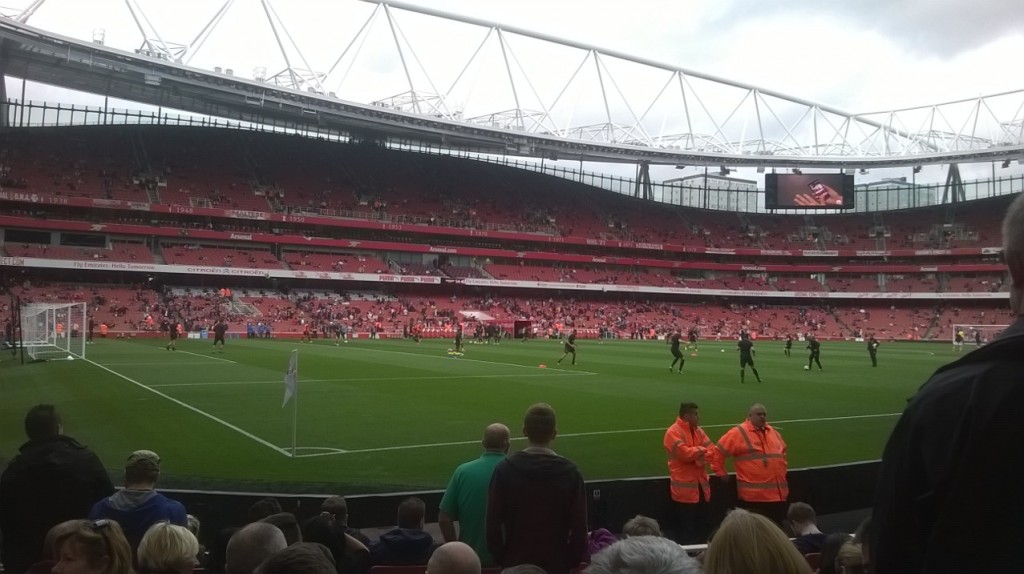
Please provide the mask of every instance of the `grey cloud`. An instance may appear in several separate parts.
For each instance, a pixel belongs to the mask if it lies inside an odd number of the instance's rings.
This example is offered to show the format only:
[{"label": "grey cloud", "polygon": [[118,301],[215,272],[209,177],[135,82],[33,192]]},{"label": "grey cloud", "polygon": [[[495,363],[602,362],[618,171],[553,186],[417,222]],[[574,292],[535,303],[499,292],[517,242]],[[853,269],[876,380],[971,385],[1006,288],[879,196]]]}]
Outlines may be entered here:
[{"label": "grey cloud", "polygon": [[[728,25],[729,21],[748,21],[759,16],[786,16],[796,18],[809,14],[829,14],[848,21],[854,25],[883,34],[904,47],[910,53],[947,59],[961,52],[987,44],[991,40],[1010,34],[1024,34],[1024,4],[1018,0],[787,0],[778,2],[738,1],[733,3],[730,11],[722,16],[718,22]],[[818,31],[809,30],[809,39]]]}]

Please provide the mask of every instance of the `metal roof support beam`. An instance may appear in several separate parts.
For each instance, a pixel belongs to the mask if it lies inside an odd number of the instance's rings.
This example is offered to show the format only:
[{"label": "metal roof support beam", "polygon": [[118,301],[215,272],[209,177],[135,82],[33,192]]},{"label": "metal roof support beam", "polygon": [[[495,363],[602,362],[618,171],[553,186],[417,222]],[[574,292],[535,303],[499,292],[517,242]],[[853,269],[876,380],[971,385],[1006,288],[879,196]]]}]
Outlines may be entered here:
[{"label": "metal roof support beam", "polygon": [[959,171],[958,164],[952,163],[949,166],[943,192],[942,203],[956,203],[966,201],[966,197],[964,185]]}]

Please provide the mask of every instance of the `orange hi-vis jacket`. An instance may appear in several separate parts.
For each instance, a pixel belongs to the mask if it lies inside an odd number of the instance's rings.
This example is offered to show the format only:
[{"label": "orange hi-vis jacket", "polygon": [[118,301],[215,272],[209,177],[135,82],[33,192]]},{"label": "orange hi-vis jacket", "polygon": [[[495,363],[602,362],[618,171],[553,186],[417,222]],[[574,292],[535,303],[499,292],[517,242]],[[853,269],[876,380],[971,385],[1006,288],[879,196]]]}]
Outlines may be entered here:
[{"label": "orange hi-vis jacket", "polygon": [[787,500],[788,496],[786,445],[780,434],[772,427],[766,424],[764,430],[759,430],[748,420],[726,432],[717,443],[721,455],[712,460],[712,468],[716,475],[722,476],[726,475],[724,462],[725,456],[733,456],[735,463],[738,499],[748,502],[782,502]]},{"label": "orange hi-vis jacket", "polygon": [[705,501],[709,501],[711,496],[708,473],[706,467],[721,456],[703,429],[699,427],[694,428],[687,422],[677,417],[676,422],[667,429],[664,438],[664,445],[668,458],[668,466],[670,474],[671,500],[682,503],[699,503],[699,495],[702,490]]}]

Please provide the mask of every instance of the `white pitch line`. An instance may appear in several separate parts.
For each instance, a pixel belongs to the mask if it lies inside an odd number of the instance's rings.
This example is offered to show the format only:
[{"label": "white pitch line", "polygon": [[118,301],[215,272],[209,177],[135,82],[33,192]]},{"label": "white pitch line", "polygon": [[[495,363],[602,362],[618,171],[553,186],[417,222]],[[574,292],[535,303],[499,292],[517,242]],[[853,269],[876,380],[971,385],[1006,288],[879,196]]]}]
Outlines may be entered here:
[{"label": "white pitch line", "polygon": [[279,447],[236,426],[213,415],[184,402],[169,396],[155,389],[149,387],[112,369],[88,359],[84,360],[149,392],[153,393],[178,405],[225,426],[245,436],[286,456],[291,457],[291,453],[287,450]]},{"label": "white pitch line", "polygon": [[[353,454],[440,447],[479,444],[480,440],[450,442],[360,449],[343,450],[344,452],[330,452],[296,455],[297,458],[331,456],[337,454]],[[858,415],[835,417],[781,420],[769,423],[774,426],[776,422],[782,424],[816,422],[889,417],[898,416],[903,413],[885,413],[881,414]],[[561,434],[557,436],[561,438],[596,436],[614,434],[625,434],[649,432],[664,432],[666,427],[656,427],[654,428],[631,429]],[[702,428],[720,428],[737,426],[734,422],[725,424],[701,425]],[[516,441],[526,440],[522,437],[510,439]]]},{"label": "white pitch line", "polygon": [[[551,376],[558,377],[585,376],[593,373],[584,372],[568,372],[553,375],[542,373],[514,375],[465,375],[449,376],[393,377],[354,378],[342,379],[302,379],[297,383],[330,382],[354,382],[377,381],[399,381],[467,379],[492,378],[515,378]],[[177,383],[157,384],[149,385],[153,387],[213,386],[226,385],[253,385],[282,384],[282,379],[272,381],[242,381],[199,383]]]},{"label": "white pitch line", "polygon": [[218,361],[221,361],[234,364],[237,364],[237,362],[226,359],[210,356],[200,354],[182,350],[178,351],[177,352],[183,353],[199,357],[206,359],[210,359]]},{"label": "white pitch line", "polygon": [[[422,358],[426,358],[447,359],[449,357],[408,352],[406,351],[397,351],[386,349],[378,349],[358,346],[356,347],[338,347],[341,349],[350,349],[362,351],[372,351],[377,352],[410,355]],[[535,366],[473,359],[462,357],[457,360],[466,361],[488,364],[507,366],[522,368],[535,369],[540,368]],[[573,372],[582,374],[595,375],[600,373],[584,371],[575,371],[568,369],[564,369],[553,367],[545,368],[550,371]]]},{"label": "white pitch line", "polygon": [[156,365],[161,366],[175,366],[179,365],[184,366],[211,366],[211,363],[199,362],[157,362],[153,363],[145,362],[139,362],[134,362],[110,363],[105,363],[106,366],[152,366]]}]

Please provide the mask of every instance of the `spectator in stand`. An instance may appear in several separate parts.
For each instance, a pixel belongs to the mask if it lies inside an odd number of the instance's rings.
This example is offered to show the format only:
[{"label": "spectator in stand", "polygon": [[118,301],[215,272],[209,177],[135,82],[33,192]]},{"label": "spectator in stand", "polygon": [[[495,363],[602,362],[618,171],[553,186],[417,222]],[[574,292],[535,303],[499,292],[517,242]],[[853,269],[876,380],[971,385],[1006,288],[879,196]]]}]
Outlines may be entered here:
[{"label": "spectator in stand", "polygon": [[303,525],[303,538],[306,542],[322,544],[329,549],[337,568],[338,574],[360,574],[367,571],[370,567],[370,556],[367,546],[352,536],[346,533],[346,527],[332,515],[322,511],[319,515],[308,520]]},{"label": "spectator in stand", "polygon": [[262,521],[277,526],[285,536],[286,542],[289,546],[303,541],[300,528],[296,517],[293,513],[287,512],[281,512],[270,515],[260,520]]},{"label": "spectator in stand", "polygon": [[684,544],[704,543],[711,529],[710,504],[711,492],[707,468],[720,453],[699,425],[699,406],[695,403],[685,402],[680,404],[677,418],[664,434],[663,445],[668,457],[668,467],[670,474],[670,493],[677,510],[679,525],[677,542]]},{"label": "spectator in stand", "polygon": [[29,410],[24,421],[24,429],[29,440],[19,448],[19,454],[12,459],[0,478],[0,530],[2,534],[2,550],[0,558],[7,572],[21,573],[43,558],[45,538],[51,527],[65,521],[85,516],[93,502],[114,492],[114,487],[99,458],[89,449],[63,433],[62,418],[53,405],[37,405]]},{"label": "spectator in stand", "polygon": [[398,507],[397,527],[380,535],[380,537],[369,546],[371,559],[373,565],[406,565],[425,564],[436,546],[431,535],[423,530],[425,522],[425,503],[417,497],[408,497]]},{"label": "spectator in stand", "polygon": [[[1011,277],[1010,307],[1018,319],[997,338],[938,370],[912,398],[892,432],[883,455],[873,514],[874,537],[868,536],[864,542],[870,550],[866,558],[877,573],[1011,572],[1021,569],[1017,546],[1024,538],[1024,523],[1019,516],[1024,505],[1024,491],[1017,482],[1017,472],[1002,472],[992,466],[1000,461],[1014,466],[1024,454],[1024,447],[1017,437],[1020,416],[1017,410],[1024,401],[1024,387],[1021,383],[1021,363],[1024,353],[1024,244],[1024,195],[1016,197],[1003,219],[1003,255]],[[979,535],[979,523],[964,518],[965,509],[984,509],[984,535]]]},{"label": "spectator in stand", "polygon": [[246,522],[249,523],[260,521],[272,515],[283,512],[280,502],[275,497],[264,497],[252,504],[247,510],[247,515]]},{"label": "spectator in stand", "polygon": [[816,522],[816,515],[814,509],[808,504],[801,502],[795,502],[790,505],[787,514],[787,522],[795,538],[793,542],[801,554],[820,553],[821,547],[827,536],[818,529]]},{"label": "spectator in stand", "polygon": [[592,557],[590,563],[584,571],[585,574],[701,574],[702,570],[700,563],[690,557],[681,546],[665,538],[654,536],[636,536],[621,540],[604,549]]},{"label": "spectator in stand", "polygon": [[711,463],[716,474],[724,481],[728,481],[724,461],[726,456],[734,457],[737,485],[737,495],[741,506],[764,515],[781,525],[785,517],[788,494],[786,444],[777,430],[767,423],[766,407],[758,402],[748,409],[747,420],[726,432],[717,443],[722,455],[714,458]]},{"label": "spectator in stand", "polygon": [[836,570],[836,561],[839,551],[846,542],[852,540],[852,535],[845,533],[833,533],[826,538],[820,551],[818,574],[838,574]]},{"label": "spectator in stand", "polygon": [[130,547],[121,528],[116,521],[103,519],[95,521],[81,521],[78,528],[58,536],[54,542],[55,553],[57,561],[52,570],[52,574],[132,574],[132,556]]},{"label": "spectator in stand", "polygon": [[[438,523],[445,541],[450,542],[457,540],[469,544],[478,554],[482,565],[490,566],[493,562],[487,549],[485,527],[488,491],[494,469],[506,456],[510,447],[510,431],[504,424],[495,423],[488,426],[485,430],[482,442],[484,453],[477,459],[460,465],[451,477],[440,504]],[[454,521],[459,521],[459,531],[457,536]]]},{"label": "spectator in stand", "polygon": [[138,549],[138,574],[190,574],[199,563],[197,557],[200,547],[197,539],[187,528],[171,524],[167,522],[158,522],[149,528],[143,536]]},{"label": "spectator in stand", "polygon": [[57,538],[77,531],[83,524],[90,521],[82,519],[74,519],[59,523],[50,529],[47,533],[44,540],[42,560],[32,565],[26,572],[26,574],[50,574],[56,562],[56,553],[58,549],[54,548],[54,543]]},{"label": "spectator in stand", "polygon": [[434,573],[439,574],[481,574],[481,563],[476,551],[464,542],[454,541],[443,544],[436,549],[427,563],[426,574]]},{"label": "spectator in stand", "polygon": [[277,527],[271,524],[260,522],[254,522],[237,531],[228,542],[225,557],[225,570],[227,574],[250,574],[264,561],[287,547],[287,543],[283,534]]},{"label": "spectator in stand", "polygon": [[623,537],[644,536],[663,536],[659,523],[655,519],[642,515],[638,515],[625,522],[621,533]]},{"label": "spectator in stand", "polygon": [[323,544],[302,542],[292,545],[268,558],[256,570],[256,574],[335,574],[339,572],[329,549]]},{"label": "spectator in stand", "polygon": [[322,503],[320,508],[321,512],[326,512],[333,516],[344,529],[345,533],[355,538],[368,547],[370,540],[359,529],[353,528],[348,525],[349,512],[347,502],[343,496],[330,496]]},{"label": "spectator in stand", "polygon": [[810,574],[811,569],[808,563],[780,528],[769,519],[761,515],[741,509],[735,509],[728,514],[709,544],[704,562],[706,574],[765,573]]},{"label": "spectator in stand", "polygon": [[181,503],[166,497],[155,490],[160,473],[161,459],[154,451],[140,450],[132,453],[125,463],[124,477],[125,487],[120,491],[95,503],[89,513],[89,519],[114,519],[122,526],[134,555],[143,536],[152,525],[165,520],[175,525],[185,527],[188,523],[185,508]]},{"label": "spectator in stand", "polygon": [[846,541],[838,552],[835,561],[835,572],[838,574],[867,574],[869,571],[865,562],[861,546],[853,541]]},{"label": "spectator in stand", "polygon": [[557,435],[556,415],[552,407],[544,403],[537,403],[528,408],[524,420],[523,431],[528,441],[527,447],[501,461],[495,469],[489,491],[486,524],[488,549],[496,563],[506,567],[522,564],[535,564],[550,574],[566,574],[586,560],[587,540],[588,535],[586,497],[582,475],[575,464],[551,450],[550,445]]}]

